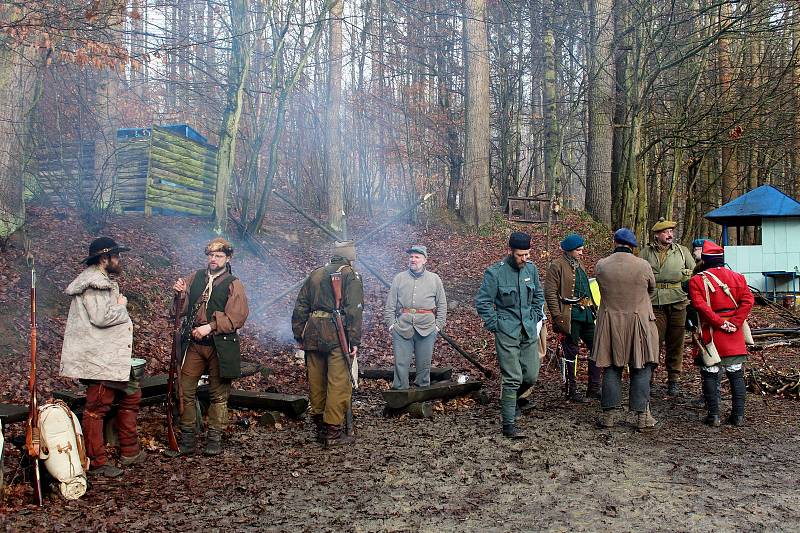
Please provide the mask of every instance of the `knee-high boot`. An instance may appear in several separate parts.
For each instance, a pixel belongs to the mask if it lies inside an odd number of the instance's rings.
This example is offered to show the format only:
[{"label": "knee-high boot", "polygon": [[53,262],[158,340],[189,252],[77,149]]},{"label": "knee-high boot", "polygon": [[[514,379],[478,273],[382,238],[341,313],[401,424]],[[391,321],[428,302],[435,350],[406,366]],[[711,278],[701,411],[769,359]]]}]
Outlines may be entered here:
[{"label": "knee-high boot", "polygon": [[719,373],[714,373],[701,370],[702,384],[703,395],[707,412],[707,416],[702,421],[709,426],[716,427],[720,425],[719,408],[720,399],[719,384]]},{"label": "knee-high boot", "polygon": [[744,369],[740,369],[734,372],[728,372],[728,379],[731,387],[732,399],[732,409],[731,414],[728,420],[731,425],[740,426],[744,424],[746,389],[744,377]]}]

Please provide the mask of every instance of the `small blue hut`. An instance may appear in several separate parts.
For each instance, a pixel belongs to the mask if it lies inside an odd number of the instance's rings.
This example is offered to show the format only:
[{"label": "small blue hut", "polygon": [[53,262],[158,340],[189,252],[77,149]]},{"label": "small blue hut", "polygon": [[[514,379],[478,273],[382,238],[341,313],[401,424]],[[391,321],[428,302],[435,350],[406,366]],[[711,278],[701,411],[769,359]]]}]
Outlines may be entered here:
[{"label": "small blue hut", "polygon": [[[722,238],[727,262],[732,269],[743,274],[750,285],[776,298],[779,293],[796,294],[799,287],[798,278],[800,274],[800,202],[790,197],[772,185],[763,185],[706,214],[705,218],[723,226]],[[748,245],[726,246],[731,231],[741,232],[744,227],[754,227],[755,243]]]}]

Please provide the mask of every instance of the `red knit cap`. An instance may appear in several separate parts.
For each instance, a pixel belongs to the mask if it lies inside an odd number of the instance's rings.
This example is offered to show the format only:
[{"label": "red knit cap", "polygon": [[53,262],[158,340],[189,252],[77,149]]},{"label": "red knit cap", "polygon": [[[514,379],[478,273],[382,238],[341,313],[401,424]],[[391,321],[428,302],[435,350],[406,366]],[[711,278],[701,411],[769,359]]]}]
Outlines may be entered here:
[{"label": "red knit cap", "polygon": [[702,256],[724,256],[724,249],[710,240],[705,240],[702,249]]}]

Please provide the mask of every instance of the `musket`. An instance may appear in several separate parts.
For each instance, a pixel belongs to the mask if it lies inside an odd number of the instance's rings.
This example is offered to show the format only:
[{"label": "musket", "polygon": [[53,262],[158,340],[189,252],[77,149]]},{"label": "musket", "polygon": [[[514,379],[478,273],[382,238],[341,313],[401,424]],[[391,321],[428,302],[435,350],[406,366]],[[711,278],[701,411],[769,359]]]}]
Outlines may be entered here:
[{"label": "musket", "polygon": [[40,449],[39,413],[36,386],[36,366],[37,344],[36,313],[36,275],[33,256],[29,251],[26,259],[31,271],[30,307],[30,353],[31,363],[29,381],[29,391],[30,395],[29,410],[26,432],[26,447],[28,454],[32,461],[33,471],[33,483],[34,495],[39,506],[43,506],[39,463]]},{"label": "musket", "polygon": [[[344,325],[344,319],[342,311],[342,273],[337,271],[330,274],[335,301],[335,308],[332,314],[333,321],[336,328],[339,345],[346,363],[352,387],[355,390],[358,386],[353,375],[352,368],[352,361],[350,357],[350,345],[346,333]],[[347,435],[353,435],[354,431],[353,426],[352,399],[346,415],[345,426]]]},{"label": "musket", "polygon": [[182,324],[182,319],[180,313],[183,307],[185,297],[183,292],[176,294],[174,300],[175,318],[174,316],[173,343],[172,352],[170,362],[169,375],[167,387],[167,401],[166,408],[168,443],[169,447],[172,451],[179,452],[179,448],[173,420],[174,400],[177,392],[179,414],[183,414],[183,398],[178,371],[181,362],[183,329]]}]

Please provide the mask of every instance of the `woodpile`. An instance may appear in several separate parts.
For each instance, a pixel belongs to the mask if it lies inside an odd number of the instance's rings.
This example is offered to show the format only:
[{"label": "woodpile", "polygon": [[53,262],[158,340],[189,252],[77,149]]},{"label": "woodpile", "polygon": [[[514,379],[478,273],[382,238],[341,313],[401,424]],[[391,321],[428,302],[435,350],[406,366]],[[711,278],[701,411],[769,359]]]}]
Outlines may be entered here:
[{"label": "woodpile", "polygon": [[785,370],[779,370],[769,365],[765,367],[751,367],[747,373],[747,382],[748,390],[752,392],[763,396],[768,395],[779,396],[796,400],[800,399],[800,370],[795,369]]}]

